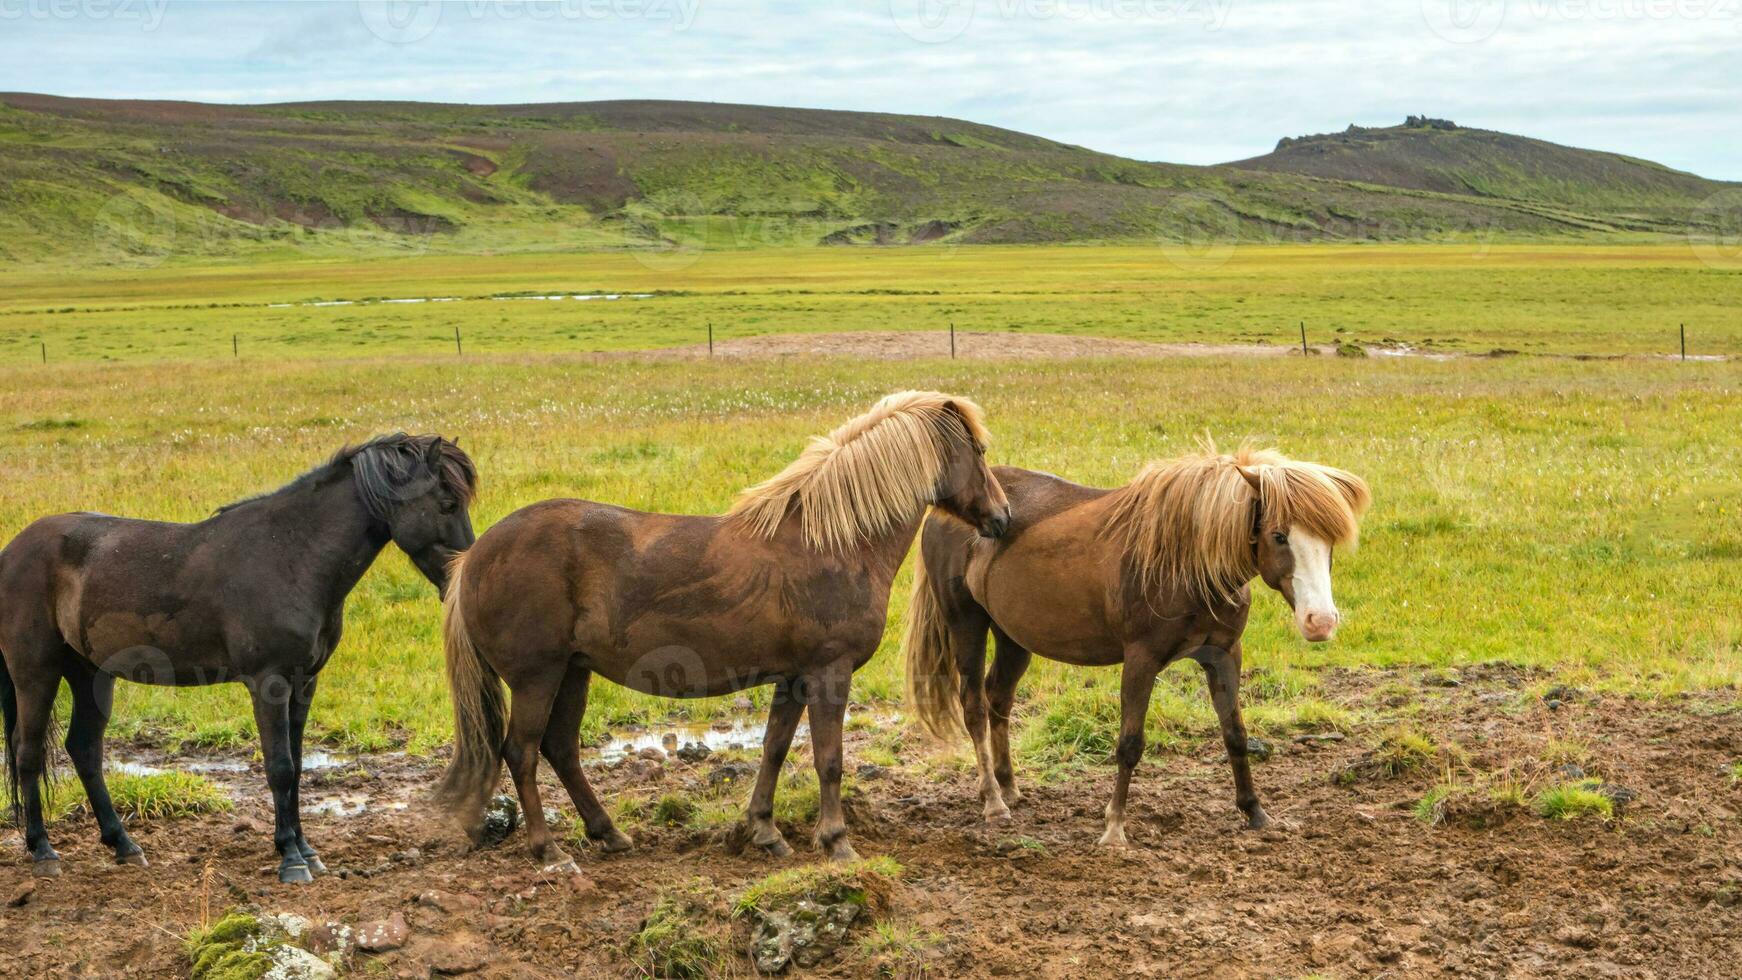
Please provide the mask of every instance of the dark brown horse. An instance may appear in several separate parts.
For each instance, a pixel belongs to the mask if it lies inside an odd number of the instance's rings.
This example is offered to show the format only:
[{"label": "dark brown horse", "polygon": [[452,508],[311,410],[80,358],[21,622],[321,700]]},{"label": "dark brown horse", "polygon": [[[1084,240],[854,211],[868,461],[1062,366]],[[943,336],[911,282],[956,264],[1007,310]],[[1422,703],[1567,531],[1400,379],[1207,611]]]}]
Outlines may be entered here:
[{"label": "dark brown horse", "polygon": [[[1008,525],[1008,505],[983,458],[987,436],[978,406],[964,399],[928,392],[907,392],[886,397],[867,413],[813,442],[787,470],[751,490],[724,517],[650,514],[579,500],[550,500],[521,509],[490,528],[454,566],[444,614],[445,647],[456,716],[456,751],[438,792],[475,841],[504,757],[516,785],[534,859],[549,866],[571,866],[544,821],[535,774],[541,750],[567,789],[591,837],[611,851],[631,846],[598,802],[580,766],[578,736],[592,675],[644,692],[674,699],[715,696],[763,684],[775,684],[760,772],[747,810],[752,842],[779,856],[791,852],[772,819],[775,783],[801,715],[807,708],[822,802],[814,842],[836,859],[853,857],[840,804],[841,734],[851,675],[873,655],[884,631],[890,587],[929,504],[963,522],[962,534],[996,536]],[[513,694],[510,714],[500,682]]]},{"label": "dark brown horse", "polygon": [[[1236,455],[1201,454],[1150,465],[1127,486],[1114,490],[1083,487],[1043,473],[1007,467],[993,470],[1009,495],[1015,519],[1007,534],[996,541],[978,540],[944,519],[925,522],[904,647],[909,699],[923,723],[940,737],[966,727],[976,749],[984,817],[1004,821],[1018,798],[1009,751],[1009,720],[1016,687],[1034,652],[1071,665],[1122,665],[1118,774],[1101,844],[1124,846],[1124,811],[1130,777],[1144,750],[1144,722],[1156,675],[1173,660],[1189,657],[1203,666],[1233,771],[1237,805],[1255,830],[1269,824],[1249,775],[1246,737],[1238,705],[1242,636],[1250,606],[1249,580],[1260,577],[1289,601],[1302,635],[1312,641],[1329,640],[1339,620],[1330,585],[1332,545],[1353,540],[1370,495],[1364,482],[1346,471],[1286,459],[1275,452],[1244,449]],[[997,642],[989,677],[985,662],[988,629]]]},{"label": "dark brown horse", "polygon": [[175,524],[76,512],[37,520],[0,552],[0,708],[4,709],[7,773],[37,875],[58,875],[61,865],[45,831],[41,800],[54,699],[64,677],[72,692],[72,713],[65,744],[98,822],[102,839],[121,863],[146,864],[140,847],[129,838],[113,806],[102,774],[103,744],[116,677],[143,683],[184,686],[241,681],[251,694],[275,810],[281,882],[307,881],[325,869],[301,830],[298,799],[304,727],[319,672],[340,640],[344,599],[389,540],[397,544],[438,589],[445,585],[447,561],[474,540],[466,508],[477,483],[472,462],[457,446],[438,437],[398,434],[349,448],[276,492],[231,504],[199,524]]}]

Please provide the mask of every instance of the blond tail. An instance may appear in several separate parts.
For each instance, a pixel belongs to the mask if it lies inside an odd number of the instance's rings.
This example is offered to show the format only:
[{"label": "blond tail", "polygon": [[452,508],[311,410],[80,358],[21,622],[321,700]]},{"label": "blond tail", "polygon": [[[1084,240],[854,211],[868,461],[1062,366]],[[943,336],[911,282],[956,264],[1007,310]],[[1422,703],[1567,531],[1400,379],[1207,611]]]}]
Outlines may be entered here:
[{"label": "blond tail", "polygon": [[470,833],[481,827],[484,808],[500,774],[507,713],[503,689],[497,673],[483,660],[468,633],[462,606],[464,557],[463,553],[451,562],[443,608],[444,652],[455,718],[455,744],[452,758],[435,791],[436,800],[448,808]]},{"label": "blond tail", "polygon": [[903,644],[907,701],[925,729],[937,738],[947,739],[966,735],[960,707],[961,680],[951,646],[948,624],[942,605],[929,580],[922,548],[916,548],[913,586]]}]

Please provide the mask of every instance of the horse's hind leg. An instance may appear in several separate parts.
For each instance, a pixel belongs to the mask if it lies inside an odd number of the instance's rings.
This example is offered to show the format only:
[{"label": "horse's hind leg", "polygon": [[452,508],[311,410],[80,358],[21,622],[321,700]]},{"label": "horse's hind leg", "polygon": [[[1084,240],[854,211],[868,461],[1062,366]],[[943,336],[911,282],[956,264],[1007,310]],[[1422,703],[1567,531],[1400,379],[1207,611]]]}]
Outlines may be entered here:
[{"label": "horse's hind leg", "polygon": [[1009,740],[1010,722],[1016,689],[1032,658],[1030,652],[1018,644],[994,624],[993,629],[996,646],[996,655],[986,683],[988,700],[989,726],[994,773],[1006,807],[1014,807],[1022,797],[1015,784]]},{"label": "horse's hind leg", "polygon": [[65,674],[72,694],[72,712],[64,745],[82,784],[99,827],[102,842],[113,849],[117,863],[143,866],[147,863],[141,848],[130,838],[114,808],[103,774],[104,736],[113,706],[114,677],[90,668],[69,655]]},{"label": "horse's hind leg", "polygon": [[1124,817],[1131,776],[1143,754],[1145,741],[1144,728],[1149,700],[1158,674],[1163,663],[1146,648],[1132,647],[1126,649],[1121,676],[1121,727],[1115,753],[1119,768],[1113,796],[1106,810],[1106,827],[1100,845],[1121,848],[1128,843],[1124,830]]},{"label": "horse's hind leg", "polygon": [[34,862],[34,874],[40,877],[56,877],[61,871],[60,857],[50,844],[46,830],[43,808],[43,778],[47,768],[48,733],[53,717],[53,703],[61,678],[57,665],[23,665],[17,657],[8,663],[15,688],[17,715],[11,743],[13,749],[17,792],[21,800],[26,846]]},{"label": "horse's hind leg", "polygon": [[1217,715],[1235,781],[1237,806],[1247,818],[1249,829],[1260,830],[1268,826],[1270,821],[1259,800],[1251,775],[1247,749],[1247,738],[1238,702],[1242,656],[1240,646],[1237,641],[1231,649],[1200,657]]},{"label": "horse's hind leg", "polygon": [[544,669],[516,677],[517,685],[511,685],[512,697],[508,728],[503,754],[515,784],[528,836],[528,846],[535,860],[552,870],[574,869],[574,862],[556,843],[545,819],[536,777],[540,748],[552,715],[553,704],[560,699],[568,659],[549,658],[554,669]]},{"label": "horse's hind leg", "polygon": [[600,842],[603,852],[612,853],[629,849],[633,844],[632,840],[617,828],[593,791],[580,765],[579,732],[587,703],[591,670],[571,660],[561,684],[541,744],[542,753],[559,776],[582,818],[589,838]]},{"label": "horse's hind leg", "polygon": [[991,619],[978,606],[954,613],[949,624],[951,648],[960,682],[960,693],[963,721],[974,747],[980,780],[979,793],[983,803],[983,818],[989,822],[1006,822],[1011,817],[995,775],[996,768],[988,728],[987,693],[985,679],[986,638]]},{"label": "horse's hind leg", "polygon": [[778,778],[787,756],[796,728],[805,708],[805,701],[783,681],[775,686],[764,736],[763,756],[748,808],[747,821],[752,843],[775,857],[788,857],[792,851],[773,820],[773,801]]}]

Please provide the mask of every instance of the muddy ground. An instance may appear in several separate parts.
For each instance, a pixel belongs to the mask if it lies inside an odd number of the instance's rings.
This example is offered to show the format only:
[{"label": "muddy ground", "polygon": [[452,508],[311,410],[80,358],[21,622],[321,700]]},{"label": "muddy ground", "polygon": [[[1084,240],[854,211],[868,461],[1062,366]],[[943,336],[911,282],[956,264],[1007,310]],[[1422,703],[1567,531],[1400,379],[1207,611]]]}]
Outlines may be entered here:
[{"label": "muddy ground", "polygon": [[[854,779],[850,818],[860,854],[893,856],[905,871],[883,920],[914,940],[899,950],[865,948],[873,929],[860,923],[842,952],[814,975],[1045,976],[1518,976],[1737,977],[1742,958],[1742,793],[1734,767],[1742,755],[1742,714],[1733,695],[1649,702],[1568,692],[1551,705],[1541,697],[1542,679],[1503,669],[1469,669],[1454,678],[1415,672],[1324,673],[1324,697],[1397,713],[1442,744],[1440,757],[1389,778],[1368,763],[1387,726],[1299,741],[1283,735],[1255,774],[1277,829],[1242,832],[1217,741],[1147,758],[1134,781],[1127,852],[1096,848],[1112,769],[1091,765],[1063,783],[1028,782],[1011,826],[982,826],[971,774],[912,747],[899,764]],[[499,848],[467,854],[417,810],[436,763],[392,756],[314,773],[304,801],[347,800],[304,821],[334,873],[306,887],[277,884],[260,771],[227,775],[244,796],[229,815],[135,825],[152,867],[112,866],[88,818],[72,818],[54,828],[67,873],[39,883],[21,907],[0,907],[0,976],[186,976],[180,934],[235,903],[353,925],[401,913],[412,931],[403,949],[350,959],[356,976],[429,976],[431,961],[497,978],[637,976],[629,941],[661,894],[701,895],[701,930],[726,942],[725,970],[748,975],[747,926],[728,917],[731,899],[763,874],[810,859],[804,849],[784,862],[732,851],[714,831],[630,826],[638,847],[620,856],[572,846],[583,877],[551,878],[530,864],[518,832]],[[1616,819],[1546,820],[1525,807],[1457,807],[1439,827],[1417,818],[1416,801],[1446,773],[1509,770],[1532,792],[1556,781],[1550,740],[1588,746],[1587,773],[1637,794]],[[651,763],[634,758],[599,763],[593,779],[604,795],[704,787],[719,761]],[[0,901],[29,886],[29,870],[15,831],[1,831]],[[854,733],[848,759],[878,736],[879,727]],[[808,839],[808,826],[788,826],[795,847]],[[547,804],[567,803],[554,783],[545,786]]]}]

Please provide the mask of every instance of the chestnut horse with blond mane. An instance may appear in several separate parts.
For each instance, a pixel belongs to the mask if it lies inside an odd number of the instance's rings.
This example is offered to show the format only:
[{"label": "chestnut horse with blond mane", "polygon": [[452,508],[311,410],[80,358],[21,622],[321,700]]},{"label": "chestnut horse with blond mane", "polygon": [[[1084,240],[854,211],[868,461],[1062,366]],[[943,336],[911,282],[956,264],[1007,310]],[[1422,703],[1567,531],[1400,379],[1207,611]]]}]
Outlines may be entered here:
[{"label": "chestnut horse with blond mane", "polygon": [[[664,516],[579,500],[550,500],[523,508],[494,525],[452,566],[444,607],[445,650],[456,718],[456,751],[437,792],[475,841],[504,758],[515,782],[534,858],[548,866],[571,867],[546,825],[534,775],[540,751],[557,771],[592,837],[610,852],[631,846],[595,797],[580,765],[578,735],[593,674],[642,692],[672,698],[716,696],[764,684],[775,684],[761,765],[748,808],[749,839],[777,857],[791,853],[772,817],[776,781],[801,715],[807,708],[821,801],[814,843],[838,860],[854,857],[840,803],[843,724],[852,674],[874,654],[884,632],[890,588],[929,506],[961,522],[964,535],[997,536],[1009,525],[1008,502],[983,457],[988,438],[980,408],[968,400],[930,391],[893,394],[809,447],[782,473],[746,492],[726,516]],[[504,702],[501,681],[512,694],[511,710]]]},{"label": "chestnut horse with blond mane", "polygon": [[[1080,667],[1121,664],[1121,720],[1116,756],[1119,768],[1101,844],[1125,846],[1124,813],[1130,777],[1144,750],[1144,723],[1155,678],[1172,661],[1189,657],[1203,666],[1233,772],[1237,804],[1254,830],[1269,822],[1252,783],[1238,701],[1242,636],[1250,606],[1249,580],[1259,577],[1285,597],[1306,640],[1329,640],[1339,621],[1331,590],[1332,547],[1353,541],[1371,496],[1363,480],[1343,470],[1288,459],[1273,451],[1247,448],[1229,456],[1208,451],[1150,465],[1125,487],[1111,490],[1080,486],[1051,475],[1006,466],[993,469],[1011,502],[1015,520],[997,541],[977,540],[943,519],[924,524],[904,645],[909,699],[925,727],[943,737],[966,728],[976,750],[984,818],[1003,822],[1018,799],[1009,750],[1009,721],[1015,690],[1034,653]],[[987,631],[997,640],[989,677],[985,668]]]}]

